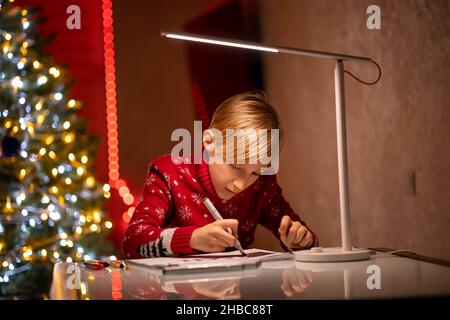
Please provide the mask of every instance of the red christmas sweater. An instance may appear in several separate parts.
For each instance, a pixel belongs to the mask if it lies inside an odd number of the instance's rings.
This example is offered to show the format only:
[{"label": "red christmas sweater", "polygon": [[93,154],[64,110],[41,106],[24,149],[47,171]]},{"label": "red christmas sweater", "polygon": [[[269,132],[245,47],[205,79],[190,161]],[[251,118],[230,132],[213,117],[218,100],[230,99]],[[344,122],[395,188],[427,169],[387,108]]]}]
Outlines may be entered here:
[{"label": "red christmas sweater", "polygon": [[308,228],[314,236],[315,240],[313,246],[318,245],[318,238],[294,212],[283,196],[275,175],[262,175],[252,184],[245,189],[228,200],[223,200],[219,198],[215,191],[210,178],[208,164],[204,162],[200,164],[187,164],[178,159],[181,164],[175,164],[168,154],[157,158],[151,162],[147,174],[142,198],[136,208],[124,235],[122,246],[125,257],[130,258],[157,257],[190,254],[198,252],[190,247],[191,234],[195,229],[215,221],[202,201],[203,197],[208,197],[224,218],[239,220],[238,231],[238,238],[245,249],[254,241],[255,230],[258,223],[267,228],[279,239],[278,229],[283,215],[289,215],[293,221],[299,221]]}]

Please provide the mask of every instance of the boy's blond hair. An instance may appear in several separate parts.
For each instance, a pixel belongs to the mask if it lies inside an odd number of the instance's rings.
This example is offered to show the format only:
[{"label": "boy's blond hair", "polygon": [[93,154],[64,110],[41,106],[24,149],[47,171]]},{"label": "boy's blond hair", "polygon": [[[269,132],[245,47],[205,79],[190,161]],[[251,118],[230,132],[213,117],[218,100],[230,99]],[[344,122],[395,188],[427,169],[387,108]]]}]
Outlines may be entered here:
[{"label": "boy's blond hair", "polygon": [[[228,129],[237,129],[263,131],[259,129],[266,129],[267,133],[267,139],[263,139],[255,144],[246,135],[245,140],[245,163],[256,153],[265,151],[267,156],[271,156],[272,151],[271,134],[271,129],[278,129],[279,139],[276,143],[282,146],[283,136],[280,119],[276,111],[269,102],[266,94],[262,91],[250,91],[244,93],[235,95],[229,98],[219,105],[214,114],[209,128],[219,130],[223,136],[223,145],[226,145],[226,141],[232,137],[225,131]],[[233,139],[234,150],[224,150],[224,158],[227,152],[233,152],[235,161],[237,154],[237,150],[239,143],[234,135]]]}]

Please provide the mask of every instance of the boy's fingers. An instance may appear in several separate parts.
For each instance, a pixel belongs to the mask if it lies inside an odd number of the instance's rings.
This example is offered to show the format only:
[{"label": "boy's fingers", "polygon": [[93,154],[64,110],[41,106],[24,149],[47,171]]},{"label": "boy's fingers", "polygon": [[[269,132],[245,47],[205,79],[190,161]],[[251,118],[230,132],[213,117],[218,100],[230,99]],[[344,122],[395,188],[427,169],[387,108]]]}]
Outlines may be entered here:
[{"label": "boy's fingers", "polygon": [[209,241],[209,245],[212,247],[224,246],[223,242],[224,241],[220,239],[215,237],[212,237]]},{"label": "boy's fingers", "polygon": [[234,246],[235,240],[236,238],[232,235],[223,229],[221,228],[219,228],[215,234],[216,237],[224,241],[226,245],[226,247],[230,247]]},{"label": "boy's fingers", "polygon": [[210,249],[212,249],[212,252],[221,252],[225,251],[225,248],[221,246],[214,246]]},{"label": "boy's fingers", "polygon": [[279,229],[280,237],[283,242],[287,242],[287,231],[292,221],[289,216],[286,215],[282,218]]},{"label": "boy's fingers", "polygon": [[228,228],[230,228],[231,229],[234,236],[237,237],[238,220],[234,219],[222,219],[224,220],[217,221],[216,224],[221,227],[225,230]]},{"label": "boy's fingers", "polygon": [[225,232],[221,235],[223,235],[223,239],[226,241],[227,247],[234,247],[234,246],[236,242],[236,238],[228,233],[229,232]]},{"label": "boy's fingers", "polygon": [[312,245],[313,241],[313,237],[311,233],[312,232],[307,231],[307,233],[305,237],[304,237],[300,243],[301,246],[306,247]]},{"label": "boy's fingers", "polygon": [[303,241],[308,232],[308,230],[302,224],[301,226],[297,231],[294,242],[297,245],[301,244]]},{"label": "boy's fingers", "polygon": [[301,227],[302,227],[301,223],[296,221],[292,223],[288,232],[287,238],[287,242],[290,244],[295,244],[298,242],[296,242],[298,231],[300,231]]},{"label": "boy's fingers", "polygon": [[219,236],[214,238],[213,238],[210,243],[213,246],[219,246],[225,248],[229,247],[228,240]]}]

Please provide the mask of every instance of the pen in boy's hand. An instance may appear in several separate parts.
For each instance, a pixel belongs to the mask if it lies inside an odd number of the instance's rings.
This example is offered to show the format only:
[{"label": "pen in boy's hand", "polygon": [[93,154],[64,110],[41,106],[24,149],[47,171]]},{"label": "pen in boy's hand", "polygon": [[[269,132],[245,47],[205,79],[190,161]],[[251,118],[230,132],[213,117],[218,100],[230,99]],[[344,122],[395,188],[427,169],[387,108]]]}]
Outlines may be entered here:
[{"label": "pen in boy's hand", "polygon": [[[223,220],[222,216],[220,214],[212,203],[208,198],[204,198],[203,201],[203,202],[208,209],[209,211],[216,221]],[[241,244],[239,240],[236,238],[234,247],[240,251],[240,252],[243,256],[247,256],[247,255],[243,249]],[[231,234],[232,234],[232,230],[229,228],[227,228],[227,232]]]}]

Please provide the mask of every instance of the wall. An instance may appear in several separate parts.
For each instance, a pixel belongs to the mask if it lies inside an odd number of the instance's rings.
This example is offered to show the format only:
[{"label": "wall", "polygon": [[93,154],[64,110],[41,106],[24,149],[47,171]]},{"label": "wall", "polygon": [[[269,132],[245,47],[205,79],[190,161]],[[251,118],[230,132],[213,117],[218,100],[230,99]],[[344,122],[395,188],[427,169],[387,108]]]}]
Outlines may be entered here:
[{"label": "wall", "polygon": [[161,29],[180,30],[184,24],[200,14],[202,1],[190,1],[158,0],[146,1],[141,0],[132,2],[120,1],[113,1],[114,16],[117,89],[120,161],[121,175],[132,187],[133,191],[141,192],[148,165],[152,159],[162,154],[169,153],[173,145],[169,138],[175,128],[193,129],[194,109],[190,88],[189,68],[184,43],[177,41],[170,41],[160,36]]},{"label": "wall", "polygon": [[[446,0],[424,1],[400,0],[375,2],[351,0],[334,1],[318,0],[259,0],[262,37],[268,43],[370,56],[381,65],[383,72],[380,82],[373,86],[365,86],[346,75],[347,120],[350,191],[354,243],[358,246],[384,246],[399,249],[411,249],[427,255],[450,259],[450,237],[447,231],[450,227],[450,95],[448,89],[449,75],[450,29],[448,17],[449,4]],[[172,145],[169,138],[173,129],[180,127],[191,128],[195,115],[190,90],[190,75],[183,42],[165,41],[159,35],[160,28],[181,29],[185,23],[227,1],[140,1],[129,3],[114,0],[121,175],[137,190],[141,189],[148,162],[156,156],[169,151]],[[287,133],[286,147],[283,151],[279,180],[290,203],[319,235],[322,247],[340,245],[340,230],[333,72],[334,65],[332,61],[297,56],[264,54],[266,88],[273,103],[279,110]],[[367,30],[366,25],[366,7],[376,3],[381,7],[382,30]],[[377,69],[370,64],[346,63],[346,68],[366,80],[376,79]],[[278,250],[278,243],[263,229],[258,229],[255,246]]]},{"label": "wall", "polygon": [[[373,86],[363,85],[346,75],[347,120],[350,191],[354,243],[358,246],[382,246],[399,249],[409,249],[432,256],[450,259],[450,107],[449,78],[450,28],[448,16],[450,10],[448,1],[415,1],[405,0],[387,1],[263,0],[261,5],[262,36],[265,42],[288,46],[346,53],[371,57],[381,65],[383,75],[379,83]],[[265,55],[266,87],[270,98],[281,114],[287,133],[286,147],[281,158],[280,182],[291,204],[319,235],[322,246],[340,246],[340,229],[333,72],[334,64],[330,61],[305,57],[284,55]],[[345,67],[363,79],[370,81],[378,76],[374,65],[347,62]],[[366,9],[372,3],[381,7],[381,30],[367,30],[366,25]],[[264,241],[265,231],[259,229],[257,246],[277,247],[273,242]]]}]

